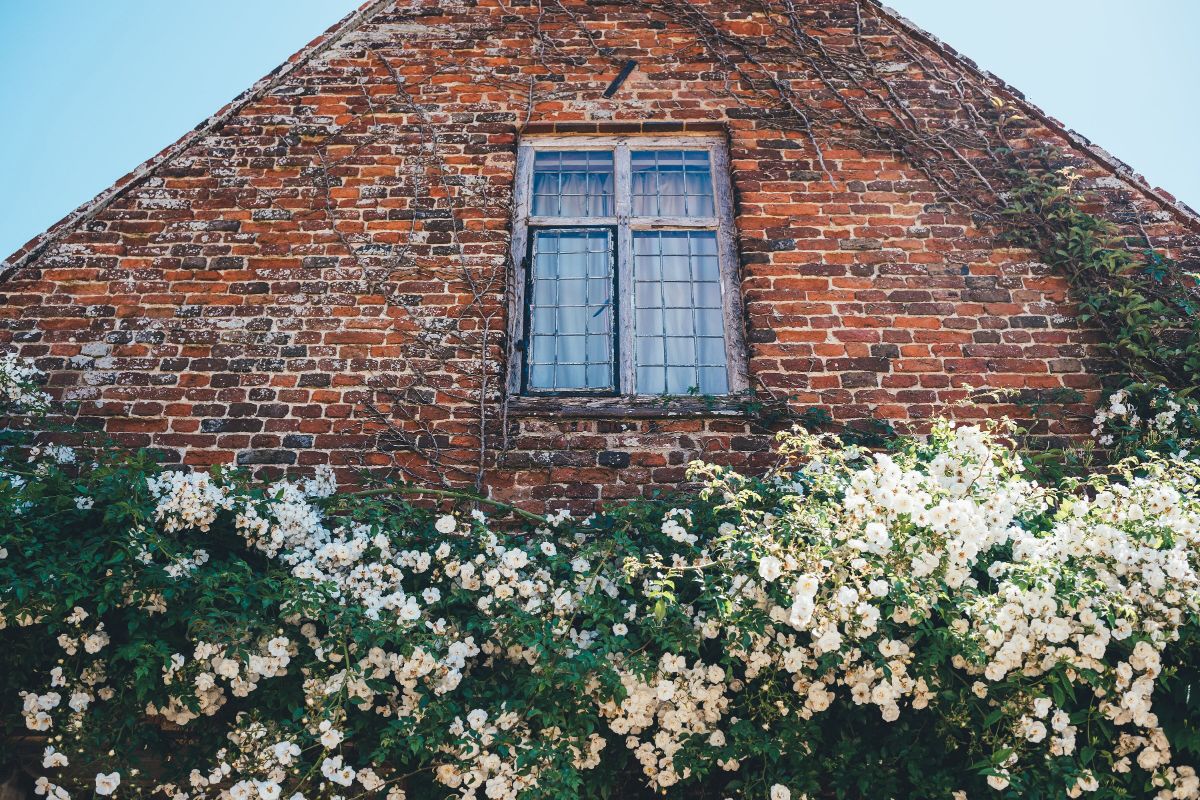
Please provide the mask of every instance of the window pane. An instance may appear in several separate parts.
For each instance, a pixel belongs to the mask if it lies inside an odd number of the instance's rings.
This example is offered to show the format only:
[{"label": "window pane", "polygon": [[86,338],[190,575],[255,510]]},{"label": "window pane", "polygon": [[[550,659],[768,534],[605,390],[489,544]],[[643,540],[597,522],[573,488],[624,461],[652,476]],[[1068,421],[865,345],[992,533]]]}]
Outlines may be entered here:
[{"label": "window pane", "polygon": [[723,366],[718,368],[714,367],[704,367],[700,369],[700,380],[701,392],[704,394],[717,395],[728,393],[728,378],[726,368]]},{"label": "window pane", "polygon": [[691,279],[692,262],[687,255],[680,255],[678,256],[664,256],[662,259],[662,279],[666,281],[687,281]]},{"label": "window pane", "polygon": [[[561,336],[580,335],[587,333],[587,322],[588,318],[586,314],[573,313],[565,309],[560,308],[557,318],[557,329],[549,332],[556,333]],[[550,314],[544,314],[543,317],[548,317]]]},{"label": "window pane", "polygon": [[535,216],[588,217],[612,216],[613,210],[613,155],[611,151],[540,151],[535,154],[531,214]]},{"label": "window pane", "polygon": [[719,282],[719,268],[717,259],[714,257],[705,257],[703,256],[696,259],[693,265],[694,275],[695,279],[700,281]]},{"label": "window pane", "polygon": [[684,394],[695,388],[702,394],[724,394],[728,392],[726,353],[720,283],[716,274],[716,233],[712,231],[634,231],[633,266],[637,289],[635,298],[637,391],[643,394]]},{"label": "window pane", "polygon": [[638,365],[653,366],[664,366],[664,341],[662,337],[638,337]]},{"label": "window pane", "polygon": [[638,391],[643,394],[662,394],[666,392],[665,381],[665,371],[660,367],[638,367],[637,374]]},{"label": "window pane", "polygon": [[697,282],[694,286],[694,290],[693,295],[696,306],[700,308],[720,308],[720,287],[718,283],[714,282]]},{"label": "window pane", "polygon": [[560,364],[557,366],[556,375],[557,388],[578,388],[586,385],[586,365],[582,364]]},{"label": "window pane", "polygon": [[562,309],[569,307],[578,307],[587,305],[588,293],[587,281],[581,280],[559,280],[558,285],[558,306]]},{"label": "window pane", "polygon": [[714,217],[713,183],[708,151],[685,151],[651,150],[631,152],[631,171],[632,211],[635,216]]},{"label": "window pane", "polygon": [[725,362],[725,351],[724,340],[719,337],[702,337],[698,339],[697,364],[707,366],[713,365],[723,366]]},{"label": "window pane", "polygon": [[636,301],[638,309],[645,308],[654,308],[661,307],[662,303],[662,295],[661,282],[653,282],[639,281],[637,284],[637,296]]},{"label": "window pane", "polygon": [[665,281],[661,283],[664,305],[668,307],[682,307],[686,308],[692,306],[692,284],[681,282],[669,282]]},{"label": "window pane", "polygon": [[693,336],[693,319],[694,313],[692,309],[682,308],[673,308],[665,310],[665,322],[663,329],[667,336]]},{"label": "window pane", "polygon": [[652,308],[650,309],[639,309],[637,312],[637,329],[644,331],[657,331],[662,329],[664,323],[663,311]]},{"label": "window pane", "polygon": [[[530,329],[534,332],[526,354],[528,388],[535,391],[610,391],[614,389],[613,319],[612,306],[613,253],[611,232],[604,230],[574,229],[570,230],[540,230],[533,233],[533,288],[530,305]],[[602,272],[600,277],[586,277]]]},{"label": "window pane", "polygon": [[696,371],[694,367],[682,367],[668,366],[666,372],[666,393],[676,395],[688,394],[695,389],[700,389],[696,376]]},{"label": "window pane", "polygon": [[560,335],[558,341],[558,358],[561,363],[586,363],[585,350],[586,336]]},{"label": "window pane", "polygon": [[556,302],[556,288],[554,280],[539,279],[534,279],[534,288],[533,299],[535,304],[541,306],[553,306]]}]

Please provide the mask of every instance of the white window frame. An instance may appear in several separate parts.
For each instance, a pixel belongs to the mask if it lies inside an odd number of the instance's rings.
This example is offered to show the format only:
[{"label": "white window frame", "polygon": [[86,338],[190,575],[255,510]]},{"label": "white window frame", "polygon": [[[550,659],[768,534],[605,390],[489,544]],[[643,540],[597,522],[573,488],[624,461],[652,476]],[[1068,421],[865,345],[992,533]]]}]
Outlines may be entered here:
[{"label": "white window frame", "polygon": [[[530,228],[608,227],[616,230],[617,307],[615,341],[618,352],[616,397],[643,399],[661,399],[662,395],[639,395],[633,390],[636,386],[633,273],[633,232],[643,230],[710,230],[716,232],[725,339],[728,393],[723,398],[743,394],[748,388],[746,348],[743,333],[743,315],[734,224],[727,141],[722,136],[698,135],[641,135],[536,135],[523,137],[518,144],[511,254],[514,274],[510,276],[509,353],[508,387],[510,396],[521,396],[526,340],[525,317]],[[715,217],[633,217],[631,207],[631,150],[706,150],[710,155]],[[608,150],[614,153],[614,217],[544,217],[531,215],[534,156],[539,150]],[[558,393],[562,399],[587,401],[588,393]]]}]

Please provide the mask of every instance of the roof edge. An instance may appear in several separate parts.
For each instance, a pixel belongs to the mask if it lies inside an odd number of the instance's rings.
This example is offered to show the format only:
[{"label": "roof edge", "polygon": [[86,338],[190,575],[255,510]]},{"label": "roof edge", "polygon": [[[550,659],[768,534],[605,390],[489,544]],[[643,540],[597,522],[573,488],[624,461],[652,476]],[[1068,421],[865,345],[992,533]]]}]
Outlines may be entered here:
[{"label": "roof edge", "polygon": [[172,162],[198,140],[212,132],[248,105],[279,85],[286,77],[299,70],[330,48],[393,0],[366,0],[363,4],[334,24],[266,75],[261,78],[212,115],[208,117],[173,143],[139,165],[88,201],[84,203],[0,262],[0,282],[8,279],[12,274],[40,256],[78,226],[89,221],[129,191],[139,185],[157,169]]},{"label": "roof edge", "polygon": [[1030,100],[1018,89],[992,73],[982,68],[972,59],[879,0],[865,0],[883,16],[904,32],[927,45],[952,63],[963,68],[980,79],[986,87],[1012,100],[1031,116],[1066,139],[1092,161],[1111,171],[1133,188],[1167,210],[1179,221],[1196,229],[1200,229],[1200,213],[1162,188],[1154,187],[1135,169],[1086,137],[1051,116]]},{"label": "roof edge", "polygon": [[[246,106],[277,86],[286,78],[326,51],[393,0],[367,0],[361,6],[347,15],[175,142],[142,163],[90,200],[84,203],[0,262],[0,281],[37,258],[79,225],[90,220],[151,175],[153,171],[177,158],[197,140],[213,131]],[[1127,182],[1135,189],[1167,210],[1180,221],[1200,230],[1200,213],[1162,189],[1154,186],[1129,165],[1051,116],[1025,97],[1022,92],[990,72],[981,68],[971,59],[879,0],[866,0],[883,16],[904,32],[930,47],[949,61],[963,68],[981,80],[986,87],[1010,98],[1048,128],[1062,136],[1089,158]]]}]

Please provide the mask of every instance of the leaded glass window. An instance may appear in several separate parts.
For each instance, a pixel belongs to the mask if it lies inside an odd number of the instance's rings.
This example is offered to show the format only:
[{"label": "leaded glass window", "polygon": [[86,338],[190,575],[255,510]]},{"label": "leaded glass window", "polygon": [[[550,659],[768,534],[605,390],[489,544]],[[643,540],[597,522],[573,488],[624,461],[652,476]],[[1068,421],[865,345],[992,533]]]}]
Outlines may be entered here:
[{"label": "leaded glass window", "polygon": [[514,323],[514,390],[533,395],[726,395],[745,385],[737,368],[741,333],[729,321],[740,318],[732,248],[732,219],[726,178],[727,158],[720,140],[700,137],[584,137],[524,139],[520,148],[514,252],[520,266],[521,285],[516,294],[520,307]]},{"label": "leaded glass window", "polygon": [[633,214],[638,216],[661,217],[711,217],[715,215],[712,178],[708,152],[691,150],[644,150],[631,152]]},{"label": "leaded glass window", "polygon": [[726,356],[716,235],[714,231],[638,231],[633,234],[634,254],[637,389],[640,394],[687,394],[694,386],[702,394],[722,395],[727,393]]},{"label": "leaded glass window", "polygon": [[532,213],[539,216],[558,217],[604,217],[613,214],[613,153],[603,151],[547,151],[537,153],[534,168]]},{"label": "leaded glass window", "polygon": [[527,388],[537,391],[567,391],[610,392],[615,390],[612,296],[614,271],[612,234],[608,229],[578,229],[537,230],[533,235],[529,304],[530,345],[528,349]]}]

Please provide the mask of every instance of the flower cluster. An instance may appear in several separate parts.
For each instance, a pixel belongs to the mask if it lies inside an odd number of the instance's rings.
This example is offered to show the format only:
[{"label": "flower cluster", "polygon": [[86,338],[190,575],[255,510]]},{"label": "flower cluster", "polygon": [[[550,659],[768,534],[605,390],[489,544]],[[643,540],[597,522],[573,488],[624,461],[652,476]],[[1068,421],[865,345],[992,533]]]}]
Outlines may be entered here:
[{"label": "flower cluster", "polygon": [[1197,444],[1200,440],[1200,403],[1190,397],[1172,391],[1166,387],[1134,383],[1111,393],[1097,409],[1094,416],[1092,436],[1101,447],[1107,448],[1119,455],[1135,455],[1140,450],[1150,450],[1168,455],[1195,458],[1200,456]]},{"label": "flower cluster", "polygon": [[39,388],[45,376],[36,366],[12,353],[0,354],[0,409],[9,413],[36,413],[49,409],[51,398]]}]

